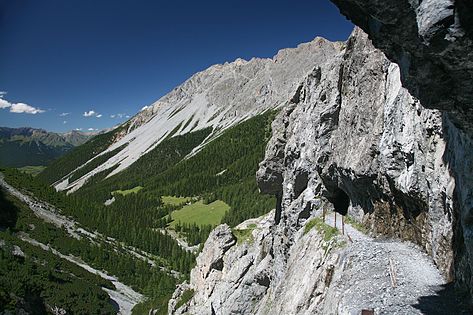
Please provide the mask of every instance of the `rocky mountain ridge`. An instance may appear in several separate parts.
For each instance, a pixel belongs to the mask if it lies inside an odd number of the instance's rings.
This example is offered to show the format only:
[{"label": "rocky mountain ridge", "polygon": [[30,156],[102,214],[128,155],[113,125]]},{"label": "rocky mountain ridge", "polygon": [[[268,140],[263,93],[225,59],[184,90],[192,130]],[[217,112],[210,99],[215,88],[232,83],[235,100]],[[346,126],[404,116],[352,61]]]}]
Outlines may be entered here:
[{"label": "rocky mountain ridge", "polygon": [[[217,227],[207,242],[188,283],[183,285],[175,292],[169,306],[169,314],[231,314],[235,313],[256,314],[286,313],[291,314],[358,314],[363,309],[373,308],[377,312],[393,314],[422,313],[429,304],[436,312],[450,311],[436,307],[444,302],[439,298],[434,304],[431,297],[442,296],[442,286],[432,290],[411,287],[408,283],[420,283],[415,278],[418,273],[425,275],[426,285],[432,288],[454,280],[459,287],[468,287],[470,273],[463,245],[456,244],[459,210],[457,200],[458,178],[452,168],[466,165],[451,158],[460,159],[465,142],[458,146],[454,156],[449,151],[449,140],[462,134],[450,123],[446,123],[444,113],[434,109],[427,109],[401,84],[402,68],[388,60],[382,52],[375,48],[366,34],[357,27],[341,52],[320,61],[284,106],[272,125],[273,134],[257,175],[257,181],[262,192],[277,195],[276,212],[252,224],[250,240],[239,244],[235,237],[239,233],[224,226]],[[349,238],[337,248],[331,240],[324,240],[324,225],[312,234],[309,243],[304,235],[308,226],[330,210],[347,215],[374,236],[394,238],[392,249],[379,249],[375,255],[366,252],[370,246],[379,248],[375,243],[363,248],[362,238],[351,243]],[[425,268],[415,271],[402,269],[402,261],[420,253],[421,249],[411,243],[417,244],[431,258],[423,257]],[[371,281],[360,283],[361,279],[349,275],[364,262],[371,272],[365,276]],[[194,296],[179,309],[175,306],[186,290],[194,290]],[[403,289],[392,289],[397,285],[388,282],[390,277],[403,283]],[[380,279],[387,280],[380,283],[379,291],[372,291],[371,286]],[[350,258],[359,254],[373,262],[365,262]],[[413,247],[415,251],[409,254],[403,247]],[[433,262],[437,268],[429,269]],[[396,276],[396,268],[402,276]],[[238,228],[248,230],[247,226]]]},{"label": "rocky mountain ridge", "polygon": [[321,38],[316,38],[311,42],[302,44],[295,48],[283,49],[271,59],[254,58],[248,61],[238,59],[234,62],[216,65],[196,74],[153,104],[145,107],[142,111],[122,125],[126,127],[109,148],[100,154],[105,154],[123,146],[123,149],[97,168],[70,184],[67,176],[55,184],[56,189],[72,191],[79,189],[93,174],[118,166],[108,176],[112,176],[128,167],[166,138],[209,127],[214,129],[202,145],[219,135],[222,131],[247,119],[271,109],[281,106],[303,79],[313,68],[317,61],[339,52],[342,47],[342,43],[332,43]]},{"label": "rocky mountain ridge", "polygon": [[20,140],[25,142],[30,141],[40,141],[45,144],[53,146],[61,146],[70,145],[77,146],[82,144],[88,140],[91,137],[97,133],[93,132],[83,132],[75,130],[63,133],[49,132],[43,129],[32,128],[30,127],[16,128],[0,127],[0,136],[4,141],[13,140]]},{"label": "rocky mountain ridge", "polygon": [[0,166],[16,167],[36,165],[45,165],[72,149],[74,147],[85,143],[95,133],[85,133],[78,131],[73,131],[65,133],[61,133],[49,132],[45,130],[26,127],[24,128],[14,128],[0,127]]}]

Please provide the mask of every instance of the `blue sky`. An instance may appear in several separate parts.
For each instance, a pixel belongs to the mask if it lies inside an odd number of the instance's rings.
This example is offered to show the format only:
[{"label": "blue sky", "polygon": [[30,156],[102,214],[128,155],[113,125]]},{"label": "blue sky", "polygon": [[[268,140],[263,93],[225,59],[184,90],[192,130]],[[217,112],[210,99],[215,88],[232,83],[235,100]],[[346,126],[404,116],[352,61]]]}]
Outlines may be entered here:
[{"label": "blue sky", "polygon": [[354,26],[339,14],[338,10],[329,0],[280,0],[264,1],[247,0],[203,1],[91,0],[0,0],[0,125],[9,127],[30,126],[55,131],[65,131],[78,128],[85,130],[107,128],[124,121],[142,108],[158,99],[193,74],[214,64],[234,60],[239,57],[246,59],[253,57],[271,57],[281,48],[292,47],[320,36],[333,40],[345,40]]}]

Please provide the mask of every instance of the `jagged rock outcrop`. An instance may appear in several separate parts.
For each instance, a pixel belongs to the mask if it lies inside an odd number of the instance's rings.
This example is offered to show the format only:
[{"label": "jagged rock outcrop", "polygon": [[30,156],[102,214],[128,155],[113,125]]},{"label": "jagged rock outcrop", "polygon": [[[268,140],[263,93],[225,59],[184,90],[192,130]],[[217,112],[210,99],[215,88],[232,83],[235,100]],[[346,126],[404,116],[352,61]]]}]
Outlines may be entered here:
[{"label": "jagged rock outcrop", "polygon": [[455,274],[457,286],[473,291],[473,194],[473,109],[473,2],[463,0],[433,0],[423,1],[403,0],[395,1],[373,0],[331,0],[340,8],[341,12],[368,33],[375,46],[383,51],[389,58],[400,66],[402,83],[411,94],[419,98],[424,107],[443,110],[442,125],[445,141],[447,147],[443,158],[455,178],[453,201]]},{"label": "jagged rock outcrop", "polygon": [[[427,109],[401,85],[400,68],[374,47],[362,29],[356,28],[343,49],[318,63],[281,110],[272,125],[273,134],[257,175],[258,184],[262,192],[276,195],[278,200],[272,221],[267,217],[258,221],[253,231],[254,243],[234,245],[222,254],[223,267],[208,274],[202,272],[209,263],[206,258],[219,241],[214,234],[208,239],[187,287],[196,291],[194,297],[180,309],[175,310],[170,303],[170,313],[213,314],[358,314],[362,308],[371,308],[391,314],[412,314],[424,311],[423,297],[437,294],[433,287],[455,278],[454,270],[453,229],[456,225],[455,179],[451,173],[453,161],[447,147],[450,132],[445,126],[445,115],[437,110]],[[439,271],[409,243],[381,244],[364,236],[345,248],[329,247],[321,231],[305,234],[306,226],[325,210],[334,210],[343,215],[347,214],[365,226],[372,235],[413,242],[432,258]],[[391,259],[403,275],[402,285],[391,289],[386,272]],[[181,297],[177,290],[174,301]],[[258,270],[265,270],[262,277]]]},{"label": "jagged rock outcrop", "polygon": [[375,46],[382,50],[389,58],[400,66],[403,85],[415,96],[420,100],[424,107],[438,109],[452,113],[451,117],[462,128],[473,131],[473,87],[471,83],[473,76],[473,3],[463,0],[403,0],[395,1],[373,0],[332,0],[340,9],[342,13],[347,16],[357,25],[369,34]]},{"label": "jagged rock outcrop", "polygon": [[[380,234],[408,239],[424,246],[444,272],[449,275],[452,262],[452,191],[454,183],[447,166],[442,159],[445,149],[442,127],[442,117],[440,112],[426,109],[401,86],[399,78],[399,68],[387,60],[382,53],[373,47],[367,37],[360,29],[356,29],[348,41],[346,50],[340,58],[328,66],[318,68],[298,92],[297,102],[291,102],[283,113],[274,122],[273,129],[278,131],[272,138],[268,147],[278,148],[279,154],[273,155],[273,149],[269,149],[258,173],[258,181],[262,192],[274,193],[274,178],[282,178],[277,194],[282,195],[281,220],[285,224],[293,219],[293,212],[287,212],[291,204],[305,188],[309,188],[332,203],[338,212],[351,215],[363,221]],[[277,134],[284,130],[282,139]],[[338,204],[346,199],[345,206]]]},{"label": "jagged rock outcrop", "polygon": [[[225,225],[217,227],[210,235],[191,275],[190,284],[184,284],[179,287],[170,301],[169,308],[171,314],[293,314],[297,308],[307,308],[310,299],[321,300],[320,295],[325,292],[333,274],[333,266],[338,258],[338,254],[330,252],[329,247],[337,246],[337,241],[325,242],[321,233],[310,233],[303,235],[302,229],[298,235],[302,240],[298,246],[291,249],[291,269],[284,273],[278,273],[282,267],[275,260],[272,252],[272,243],[277,236],[274,232],[274,211],[260,218],[247,221],[236,228],[242,231],[247,231],[247,238],[236,241],[231,229]],[[176,305],[185,289],[193,289],[195,294],[188,304],[176,309]],[[277,287],[273,283],[277,281],[281,285]],[[301,272],[306,267],[307,273]],[[222,263],[215,264],[216,260]],[[285,279],[284,283],[279,281]]]}]

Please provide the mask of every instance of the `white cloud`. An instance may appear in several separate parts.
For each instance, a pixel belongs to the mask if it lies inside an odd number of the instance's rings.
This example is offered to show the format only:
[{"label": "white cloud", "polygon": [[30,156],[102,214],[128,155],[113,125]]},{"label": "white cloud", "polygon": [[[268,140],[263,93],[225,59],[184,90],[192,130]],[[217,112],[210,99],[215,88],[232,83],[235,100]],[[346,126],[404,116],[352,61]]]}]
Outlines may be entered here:
[{"label": "white cloud", "polygon": [[124,116],[127,118],[130,118],[130,116],[128,115]]},{"label": "white cloud", "polygon": [[10,103],[2,98],[0,98],[0,109],[8,108],[11,107],[11,103]]},{"label": "white cloud", "polygon": [[15,104],[11,104],[10,111],[10,112],[15,113],[19,113],[36,114],[45,112],[45,111],[38,108],[36,108],[24,103],[13,103]]},{"label": "white cloud", "polygon": [[67,124],[67,121],[65,120],[64,119],[63,124]]},{"label": "white cloud", "polygon": [[98,114],[93,110],[89,110],[91,111],[84,112],[83,116],[86,117],[90,117],[95,116]]},{"label": "white cloud", "polygon": [[71,113],[66,112],[62,113],[58,116],[63,117],[67,116]]},{"label": "white cloud", "polygon": [[23,103],[12,103],[8,101],[3,98],[7,93],[8,92],[0,91],[0,109],[4,109],[9,108],[10,113],[17,113],[36,114],[41,113],[46,112],[40,108],[36,108],[27,104]]},{"label": "white cloud", "polygon": [[78,131],[82,131],[84,129],[82,128],[75,128],[74,130]]},{"label": "white cloud", "polygon": [[126,116],[126,114],[122,113],[116,113],[118,114],[114,114],[110,115],[110,118],[118,118],[120,119]]},{"label": "white cloud", "polygon": [[84,112],[83,116],[86,117],[93,117],[100,118],[104,115],[98,113],[93,110],[89,110],[89,111]]},{"label": "white cloud", "polygon": [[86,130],[91,131],[96,131],[99,129],[89,128]]}]

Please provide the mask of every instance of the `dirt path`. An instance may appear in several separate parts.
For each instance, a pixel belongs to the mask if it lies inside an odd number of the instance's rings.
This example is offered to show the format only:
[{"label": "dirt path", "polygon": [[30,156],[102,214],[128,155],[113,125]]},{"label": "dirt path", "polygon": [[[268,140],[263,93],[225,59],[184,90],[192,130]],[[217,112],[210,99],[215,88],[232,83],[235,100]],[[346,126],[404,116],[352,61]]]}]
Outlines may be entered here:
[{"label": "dirt path", "polygon": [[[349,235],[353,241],[349,245],[341,258],[341,272],[334,280],[336,288],[340,288],[339,292],[330,298],[339,305],[338,314],[358,314],[361,309],[374,309],[375,314],[470,314],[461,308],[454,295],[446,292],[450,288],[430,257],[420,248],[412,243],[394,239],[375,239],[362,233],[349,224],[345,224],[345,234]],[[332,213],[326,216],[325,221],[329,226],[334,226],[334,215]],[[341,231],[341,216],[337,214],[337,228]]]},{"label": "dirt path", "polygon": [[198,251],[199,245],[189,246],[189,245],[184,239],[180,238],[177,232],[172,229],[159,229],[159,231],[163,234],[167,233],[170,236],[176,241],[181,248],[189,252],[195,253]]}]

